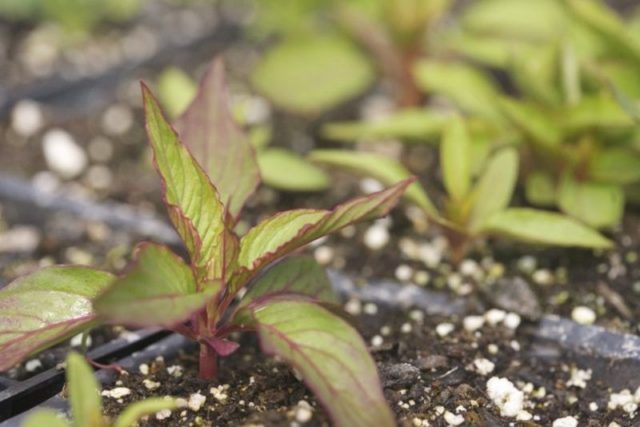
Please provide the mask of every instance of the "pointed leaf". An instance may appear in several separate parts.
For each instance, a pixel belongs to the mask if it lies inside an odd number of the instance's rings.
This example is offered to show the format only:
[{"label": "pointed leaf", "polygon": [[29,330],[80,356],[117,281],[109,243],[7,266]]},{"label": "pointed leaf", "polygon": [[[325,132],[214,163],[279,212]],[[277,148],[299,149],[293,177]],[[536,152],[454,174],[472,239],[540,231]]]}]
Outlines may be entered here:
[{"label": "pointed leaf", "polygon": [[224,65],[221,59],[215,59],[205,74],[199,86],[197,95],[184,114],[176,121],[175,125],[181,140],[187,147],[205,171],[218,193],[220,200],[234,218],[238,216],[245,202],[259,184],[260,177],[254,151],[246,135],[234,120],[230,110],[230,101],[225,80]]},{"label": "pointed leaf", "polygon": [[281,148],[271,148],[258,152],[258,162],[263,181],[267,185],[280,190],[291,191],[320,191],[328,188],[330,184],[329,178],[324,171],[293,152],[289,150]]},{"label": "pointed leaf", "polygon": [[533,143],[546,150],[557,150],[563,136],[561,131],[550,118],[537,106],[505,97],[498,100],[498,103],[504,115],[512,122],[514,126],[520,129],[525,135],[531,139]]},{"label": "pointed leaf", "polygon": [[495,99],[498,95],[498,89],[491,79],[477,69],[465,64],[452,62],[448,63],[434,60],[420,60],[414,68],[413,73],[419,87],[428,93],[436,93],[449,99],[463,111],[473,113],[484,117],[500,119],[499,111],[495,107]]},{"label": "pointed leaf", "polygon": [[244,285],[248,279],[263,267],[280,257],[297,249],[318,238],[351,224],[384,216],[398,201],[407,187],[412,183],[414,179],[407,179],[385,190],[352,200],[339,205],[331,211],[302,209],[282,212],[264,220],[249,230],[247,234],[242,237],[238,263],[239,268],[238,273],[234,278],[234,290]]},{"label": "pointed leaf", "polygon": [[83,357],[79,353],[72,352],[67,356],[66,363],[66,376],[70,402],[74,423],[76,426],[89,426],[94,427],[107,426],[102,414],[102,401],[98,384],[93,371]]},{"label": "pointed leaf", "polygon": [[469,189],[471,181],[470,141],[468,132],[463,121],[459,117],[451,120],[445,129],[440,149],[440,160],[444,184],[450,196],[455,200],[460,201],[465,197]]},{"label": "pointed leaf", "polygon": [[448,115],[424,109],[406,109],[381,119],[369,122],[358,121],[352,122],[341,122],[329,123],[323,127],[323,134],[329,139],[347,142],[359,142],[378,141],[393,138],[398,138],[411,141],[425,141],[439,136],[449,119]]},{"label": "pointed leaf", "polygon": [[136,425],[137,421],[144,416],[153,414],[166,409],[172,410],[178,407],[177,400],[170,398],[152,398],[136,402],[130,405],[122,412],[113,425],[113,427],[130,427]]},{"label": "pointed leaf", "polygon": [[368,353],[365,344],[356,331],[343,320],[325,309],[309,301],[299,300],[273,299],[251,307],[262,349],[265,353],[277,356],[293,366],[326,409],[332,419],[334,425],[340,427],[366,427],[370,426],[387,427],[396,425],[392,414],[383,396],[375,365]]},{"label": "pointed leaf", "polygon": [[279,107],[291,111],[303,114],[315,114],[324,112],[360,94],[373,82],[374,71],[366,57],[346,38],[338,35],[316,35],[312,37],[292,37],[267,52],[252,73],[251,80],[256,89],[263,94]]},{"label": "pointed leaf", "polygon": [[634,152],[630,150],[622,148],[609,148],[594,156],[591,161],[589,167],[589,176],[593,179],[597,181],[620,184],[629,184],[640,181],[640,157]]},{"label": "pointed leaf", "polygon": [[0,372],[8,369],[29,355],[48,347],[93,326],[97,323],[90,302],[111,283],[113,276],[108,273],[84,267],[63,266],[45,268],[17,279],[0,291]]},{"label": "pointed leaf", "polygon": [[564,113],[562,119],[563,126],[569,131],[574,132],[579,132],[589,128],[600,129],[629,129],[636,125],[632,116],[628,114],[610,94],[606,93],[596,95],[583,96],[578,104],[567,109]]},{"label": "pointed leaf", "polygon": [[225,225],[225,207],[220,201],[216,190],[201,167],[194,159],[186,148],[180,142],[175,132],[167,122],[149,89],[143,84],[142,88],[144,101],[147,132],[154,154],[154,164],[163,181],[164,197],[170,218],[186,245],[193,262],[198,267],[198,275],[210,279],[222,278],[229,270],[229,266],[234,260],[237,247],[237,239]]},{"label": "pointed leaf", "polygon": [[[404,167],[400,162],[378,154],[366,152],[328,149],[313,150],[308,157],[312,161],[319,163],[340,168],[359,175],[371,177],[386,185],[392,185],[412,176],[411,172]],[[404,198],[414,203],[421,208],[433,219],[441,219],[440,215],[428,196],[422,185],[417,181],[408,186],[404,194]]]},{"label": "pointed leaf", "polygon": [[591,182],[578,182],[566,175],[562,180],[559,186],[557,196],[558,204],[561,210],[569,215],[578,219],[595,228],[611,227],[620,223],[624,208],[624,193],[621,187],[617,185]]},{"label": "pointed leaf", "polygon": [[324,268],[319,265],[312,256],[293,256],[285,259],[272,267],[250,287],[248,291],[242,298],[236,310],[236,314],[250,304],[254,304],[265,299],[288,294],[299,294],[322,301],[338,303],[338,299],[332,289],[331,283]]},{"label": "pointed leaf", "polygon": [[71,427],[71,425],[62,415],[51,409],[43,409],[35,412],[27,417],[23,423],[21,427]]},{"label": "pointed leaf", "polygon": [[152,243],[144,243],[137,248],[134,261],[127,272],[116,280],[110,288],[96,299],[94,306],[97,313],[112,323],[131,325],[142,327],[151,326],[163,326],[169,328],[186,319],[194,312],[198,310],[220,290],[219,282],[208,283],[205,289],[197,289],[196,280],[190,267],[169,249]]},{"label": "pointed leaf", "polygon": [[517,182],[518,172],[518,154],[516,149],[511,147],[507,147],[492,155],[487,164],[475,187],[473,196],[474,201],[470,216],[470,226],[472,230],[476,230],[482,223],[495,213],[505,209],[509,206]]},{"label": "pointed leaf", "polygon": [[487,234],[503,236],[530,243],[570,247],[601,248],[610,248],[612,243],[596,231],[577,221],[567,216],[557,213],[525,208],[511,208],[495,213],[482,226],[481,231]]}]

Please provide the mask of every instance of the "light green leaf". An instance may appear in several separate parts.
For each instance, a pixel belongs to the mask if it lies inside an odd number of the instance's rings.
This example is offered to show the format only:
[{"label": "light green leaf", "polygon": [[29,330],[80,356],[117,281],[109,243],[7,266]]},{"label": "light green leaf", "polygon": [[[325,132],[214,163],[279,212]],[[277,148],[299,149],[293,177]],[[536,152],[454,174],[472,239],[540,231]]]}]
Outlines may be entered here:
[{"label": "light green leaf", "polygon": [[562,211],[580,220],[593,227],[598,228],[611,227],[617,225],[621,220],[624,208],[624,193],[618,185],[612,184],[606,184],[591,182],[578,182],[566,175],[561,181],[558,189],[557,196],[558,205]]},{"label": "light green leaf", "polygon": [[567,2],[573,14],[577,19],[599,35],[602,39],[606,41],[609,55],[621,55],[632,61],[634,61],[636,65],[640,65],[640,41],[632,36],[619,16],[612,10],[601,2],[592,0],[568,0]]},{"label": "light green leaf", "polygon": [[284,295],[291,295],[295,294],[307,296],[322,302],[339,303],[338,299],[333,291],[331,283],[324,268],[319,265],[312,256],[293,256],[285,259],[269,269],[265,274],[257,279],[242,298],[231,319],[245,318],[245,313],[240,313],[244,308],[258,304],[266,299]]},{"label": "light green leaf", "polygon": [[[230,110],[230,103],[222,58],[214,60],[203,77],[199,87],[197,96],[175,125],[181,140],[189,149],[191,153],[209,177],[224,207],[233,218],[237,218],[244,204],[260,183],[259,171],[253,148],[247,136],[236,123]],[[219,214],[214,212],[213,218]]]},{"label": "light green leaf", "polygon": [[613,246],[611,242],[596,231],[577,221],[567,216],[557,213],[525,208],[510,208],[493,214],[482,226],[481,231],[486,234],[502,236],[526,242],[537,244],[571,247],[600,248],[604,249]]},{"label": "light green leaf", "polygon": [[593,157],[589,165],[589,177],[596,181],[619,184],[629,184],[640,181],[640,157],[634,151],[622,148],[610,148],[604,150]]},{"label": "light green leaf", "polygon": [[347,142],[379,141],[391,138],[400,138],[404,140],[421,142],[430,140],[440,135],[445,125],[449,120],[450,115],[423,109],[406,109],[379,120],[368,122],[359,121],[353,122],[343,122],[329,123],[323,127],[323,134],[329,139]]},{"label": "light green leaf", "polygon": [[[335,167],[366,177],[371,177],[386,185],[392,185],[412,176],[411,172],[404,167],[400,162],[379,154],[359,151],[352,151],[332,149],[313,150],[307,157],[314,162]],[[425,190],[417,180],[408,187],[404,194],[404,198],[414,203],[421,208],[432,218],[441,219],[439,213],[429,198]]]},{"label": "light green leaf", "polygon": [[94,376],[94,372],[80,354],[72,352],[67,356],[66,363],[66,372],[67,384],[69,391],[69,397],[74,423],[77,426],[87,426],[96,427],[107,426],[102,414],[102,401],[99,386]]},{"label": "light green leaf", "polygon": [[450,37],[446,42],[453,50],[476,62],[497,68],[506,69],[510,63],[515,52],[525,52],[533,50],[532,45],[522,40],[508,39],[495,36],[475,34],[469,31],[462,31]]},{"label": "light green leaf", "polygon": [[158,96],[163,105],[171,118],[176,118],[182,114],[193,100],[197,93],[197,84],[183,71],[174,67],[169,67],[162,72],[158,78],[157,86]]},{"label": "light green leaf", "polygon": [[532,204],[538,206],[550,207],[555,205],[556,201],[556,186],[552,176],[545,172],[539,171],[535,171],[526,176],[525,187],[525,193],[527,201]]},{"label": "light green leaf", "polygon": [[445,129],[440,148],[440,160],[444,184],[450,196],[457,201],[461,201],[467,195],[471,182],[471,176],[470,141],[468,132],[462,119],[456,118],[451,120]]},{"label": "light green leaf", "polygon": [[419,87],[428,93],[438,94],[448,98],[463,111],[494,119],[501,119],[499,112],[495,107],[495,100],[498,96],[499,90],[491,79],[477,69],[463,63],[444,62],[432,60],[422,60],[417,62],[413,70],[414,76]]},{"label": "light green leaf", "polygon": [[123,276],[118,278],[108,290],[98,297],[94,304],[96,312],[112,323],[131,325],[142,327],[151,326],[163,326],[169,328],[188,318],[191,314],[199,309],[220,290],[220,282],[209,282],[205,289],[198,289],[192,270],[184,261],[165,247],[150,243],[144,243],[137,248],[133,264]]},{"label": "light green leaf", "polygon": [[521,94],[525,97],[552,106],[560,104],[562,100],[562,95],[559,88],[560,53],[557,44],[550,44],[514,54],[511,65],[511,75]]},{"label": "light green leaf", "polygon": [[280,190],[291,191],[319,191],[327,189],[330,184],[330,180],[323,170],[291,151],[283,148],[270,148],[258,152],[258,163],[263,182],[269,186]]},{"label": "light green leaf", "polygon": [[557,127],[552,119],[543,111],[537,106],[505,97],[500,99],[498,103],[504,115],[518,128],[535,144],[544,149],[556,151],[563,137],[561,130]]},{"label": "light green leaf", "polygon": [[340,427],[389,427],[397,425],[384,397],[374,362],[369,355],[365,344],[356,331],[346,322],[327,310],[309,301],[301,300],[273,299],[253,307],[253,315],[262,349],[265,353],[277,356],[294,367],[328,412],[335,426]]},{"label": "light green leaf", "polygon": [[178,407],[177,400],[170,398],[149,398],[132,404],[127,407],[116,420],[112,427],[128,427],[135,426],[137,421],[144,416],[153,414],[166,409],[172,410]]},{"label": "light green leaf", "polygon": [[579,103],[563,112],[562,121],[564,127],[571,132],[579,132],[590,128],[601,129],[615,129],[617,128],[628,129],[636,125],[632,116],[628,114],[612,96],[605,92],[599,94],[588,96],[583,96]]},{"label": "light green leaf", "polygon": [[495,213],[505,209],[509,206],[517,182],[518,174],[518,154],[516,149],[511,147],[507,147],[492,155],[488,161],[486,167],[475,186],[473,195],[474,199],[470,216],[469,225],[472,230],[477,230],[481,225],[485,221]]},{"label": "light green leaf", "polygon": [[114,278],[111,274],[84,267],[65,267],[45,268],[17,279],[0,291],[0,372],[8,369],[28,356],[74,335],[95,325],[95,316],[90,301],[106,288]]},{"label": "light green leaf", "polygon": [[238,259],[238,268],[232,285],[233,291],[242,286],[263,267],[286,254],[305,245],[318,238],[338,230],[353,223],[365,221],[383,216],[396,204],[408,186],[412,183],[414,179],[408,179],[398,183],[391,187],[377,193],[354,199],[339,205],[332,210],[318,210],[302,209],[281,212],[261,222],[249,230],[247,234],[242,237]]},{"label": "light green leaf", "polygon": [[237,238],[225,225],[225,208],[218,198],[217,192],[204,171],[178,139],[175,132],[167,122],[149,89],[143,85],[143,93],[147,131],[154,155],[154,164],[162,179],[164,192],[164,200],[171,220],[184,241],[194,263],[197,267],[199,276],[210,279],[220,278],[226,272],[230,271],[229,267],[234,261],[237,248]]},{"label": "light green leaf", "polygon": [[461,20],[464,28],[475,33],[495,35],[507,39],[524,39],[536,41],[550,40],[561,34],[565,29],[567,24],[561,3],[556,0],[483,0],[470,3],[468,8],[466,8]]},{"label": "light green leaf", "polygon": [[22,427],[71,427],[71,424],[65,420],[66,419],[52,409],[42,409],[28,416],[22,424]]},{"label": "light green leaf", "polygon": [[374,71],[367,59],[360,51],[345,38],[335,35],[316,35],[312,37],[292,37],[268,51],[253,71],[251,78],[253,85],[276,105],[284,109],[303,114],[317,114],[328,110],[362,93],[373,81]]}]

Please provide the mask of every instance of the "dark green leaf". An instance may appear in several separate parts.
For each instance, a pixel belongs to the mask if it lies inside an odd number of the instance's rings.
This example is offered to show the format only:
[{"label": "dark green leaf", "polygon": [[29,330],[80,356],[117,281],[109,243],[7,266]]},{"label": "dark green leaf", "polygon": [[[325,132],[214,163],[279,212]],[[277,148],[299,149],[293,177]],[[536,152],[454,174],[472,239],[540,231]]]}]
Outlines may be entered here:
[{"label": "dark green leaf", "polygon": [[114,278],[110,274],[84,267],[64,267],[49,267],[19,278],[0,291],[0,371],[4,371],[31,354],[48,347],[64,339],[72,336],[95,325],[95,316],[90,301],[106,288]]},{"label": "dark green leaf", "polygon": [[375,365],[358,333],[347,323],[327,310],[309,301],[301,300],[273,299],[264,302],[253,307],[253,315],[262,348],[265,353],[277,356],[293,366],[323,405],[329,414],[335,426],[342,427],[389,427],[397,425],[382,392]]},{"label": "dark green leaf", "polygon": [[198,289],[192,270],[183,260],[163,246],[149,243],[138,246],[133,264],[126,273],[115,281],[111,287],[94,302],[96,312],[112,323],[140,326],[164,326],[169,328],[186,319],[194,312],[203,307],[220,289],[220,282],[209,282],[204,289]]}]

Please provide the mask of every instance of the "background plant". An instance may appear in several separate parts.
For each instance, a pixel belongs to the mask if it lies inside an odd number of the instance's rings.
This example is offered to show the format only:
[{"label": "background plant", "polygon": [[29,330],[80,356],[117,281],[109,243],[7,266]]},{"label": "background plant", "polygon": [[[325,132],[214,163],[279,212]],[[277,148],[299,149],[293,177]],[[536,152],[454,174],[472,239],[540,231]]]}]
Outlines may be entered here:
[{"label": "background plant", "polygon": [[55,427],[105,427],[109,426],[116,427],[129,427],[137,425],[136,421],[145,416],[167,409],[173,409],[178,407],[177,401],[171,398],[150,398],[131,404],[112,422],[103,416],[100,388],[94,376],[93,370],[79,353],[70,352],[66,360],[66,375],[67,383],[66,388],[71,408],[72,421],[68,421],[60,414],[53,410],[47,409],[38,410],[26,418],[22,427],[40,427],[44,426]]},{"label": "background plant", "polygon": [[[260,222],[240,238],[234,230],[245,202],[259,183],[260,177],[251,146],[233,120],[229,111],[222,62],[216,61],[203,79],[197,97],[176,123],[177,132],[168,124],[151,92],[143,85],[146,127],[154,156],[154,164],[163,182],[163,197],[169,216],[189,254],[189,264],[165,247],[154,243],[144,243],[136,249],[133,264],[119,277],[84,267],[63,266],[44,269],[20,278],[0,291],[0,306],[5,307],[0,315],[0,369],[6,369],[29,355],[90,327],[105,322],[143,327],[166,327],[189,337],[200,343],[200,376],[209,379],[217,376],[217,358],[232,354],[239,345],[227,338],[234,331],[253,331],[257,333],[263,350],[292,365],[324,405],[336,424],[345,426],[394,425],[394,420],[382,393],[375,366],[356,330],[322,304],[333,301],[330,284],[321,268],[309,258],[292,257],[282,261],[267,271],[267,267],[315,239],[353,223],[385,215],[401,196],[411,179],[403,181],[386,190],[344,203],[331,210],[301,209],[281,212]],[[241,291],[252,284],[235,309],[231,306]]]},{"label": "background plant", "polygon": [[[528,208],[509,207],[518,177],[518,154],[513,146],[501,147],[491,151],[479,167],[474,164],[472,141],[461,118],[453,118],[446,126],[440,148],[440,167],[446,193],[438,209],[421,184],[417,182],[410,185],[405,193],[405,198],[421,208],[429,219],[442,226],[451,248],[453,261],[461,261],[470,243],[479,238],[497,236],[536,244],[598,248],[608,248],[612,243],[595,231],[565,215]],[[315,150],[309,156],[315,162],[341,168],[376,179],[386,184],[397,182],[411,175],[401,163],[378,154],[343,150]]]}]

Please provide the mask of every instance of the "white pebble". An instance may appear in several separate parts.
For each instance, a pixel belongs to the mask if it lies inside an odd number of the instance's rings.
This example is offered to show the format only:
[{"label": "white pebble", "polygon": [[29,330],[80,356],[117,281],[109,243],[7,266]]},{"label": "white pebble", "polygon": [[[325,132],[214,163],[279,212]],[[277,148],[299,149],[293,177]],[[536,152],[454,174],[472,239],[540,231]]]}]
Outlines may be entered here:
[{"label": "white pebble", "polygon": [[568,417],[559,418],[555,420],[554,421],[552,427],[577,427],[578,425],[578,420],[571,416],[566,416]]},{"label": "white pebble", "polygon": [[590,325],[594,323],[596,319],[596,315],[594,311],[590,308],[585,306],[576,306],[572,311],[571,316],[574,321],[580,324],[586,325]]},{"label": "white pebble", "polygon": [[320,246],[314,250],[314,257],[319,264],[323,265],[327,265],[333,260],[334,256],[334,251],[331,247],[327,246]]},{"label": "white pebble", "polygon": [[153,391],[157,389],[161,386],[161,383],[154,381],[153,381],[149,379],[145,379],[144,381],[143,379],[143,384],[148,390]]},{"label": "white pebble", "polygon": [[311,420],[313,413],[312,408],[307,401],[302,400],[298,402],[295,413],[295,420],[302,424],[306,423]]},{"label": "white pebble", "polygon": [[25,370],[28,372],[33,372],[38,369],[42,367],[42,362],[38,359],[34,359],[27,361],[25,364]]},{"label": "white pebble", "polygon": [[596,402],[592,402],[589,404],[589,408],[592,412],[596,412],[598,409],[598,404]]},{"label": "white pebble", "polygon": [[102,393],[103,396],[112,397],[110,398],[118,399],[131,394],[131,390],[129,388],[123,387],[116,387],[116,388],[109,390],[104,390]]},{"label": "white pebble", "polygon": [[131,127],[133,123],[133,115],[129,106],[116,104],[109,107],[105,112],[102,118],[102,122],[103,130],[109,135],[121,135],[127,132]]},{"label": "white pebble", "polygon": [[145,363],[143,363],[139,365],[139,371],[142,375],[146,375],[145,376],[149,374],[149,365]]},{"label": "white pebble", "polygon": [[463,320],[463,326],[465,330],[469,332],[473,332],[479,329],[484,325],[485,321],[484,316],[469,315],[471,316],[466,316]]},{"label": "white pebble", "polygon": [[446,411],[444,414],[444,420],[451,426],[458,426],[462,424],[465,420],[463,415],[458,414],[454,414],[450,411]]},{"label": "white pebble", "polygon": [[173,365],[166,368],[168,374],[173,376],[176,377],[181,377],[183,373],[183,367],[179,365]]},{"label": "white pebble", "polygon": [[528,255],[520,258],[517,262],[517,268],[522,272],[526,274],[532,274],[537,266],[537,261],[535,257]]},{"label": "white pebble", "polygon": [[618,393],[612,393],[608,403],[608,407],[610,410],[614,410],[619,407],[623,409],[626,412],[630,414],[634,413],[637,409],[638,405],[634,395],[626,388]]},{"label": "white pebble", "polygon": [[537,284],[542,285],[549,285],[553,284],[554,280],[553,274],[548,270],[546,269],[539,269],[534,272],[532,276],[533,281]]},{"label": "white pebble", "polygon": [[473,361],[476,372],[480,374],[481,375],[485,376],[493,372],[495,368],[495,364],[489,360],[485,358],[480,358]]},{"label": "white pebble", "polygon": [[496,325],[504,320],[506,316],[506,312],[502,310],[498,309],[491,309],[485,313],[485,319],[491,326],[495,326]]},{"label": "white pebble", "polygon": [[518,314],[514,313],[508,313],[505,317],[505,318],[503,322],[506,327],[513,330],[517,329],[521,322],[521,318]]},{"label": "white pebble", "polygon": [[205,396],[199,393],[201,392],[198,392],[191,394],[188,401],[188,406],[192,411],[197,412],[199,411],[206,401],[206,396]]},{"label": "white pebble", "polygon": [[344,307],[345,311],[350,314],[354,316],[360,315],[362,311],[362,304],[360,300],[355,298],[350,298],[347,302]]},{"label": "white pebble", "polygon": [[43,117],[42,112],[38,104],[31,100],[20,100],[14,107],[12,111],[11,122],[13,130],[19,135],[26,137],[32,136],[39,131],[43,124]]},{"label": "white pebble", "polygon": [[401,333],[402,333],[406,334],[411,332],[412,330],[412,326],[410,323],[406,322],[402,324],[400,329]]},{"label": "white pebble", "polygon": [[379,347],[383,344],[384,340],[382,336],[378,335],[376,335],[372,337],[371,341],[371,345],[374,347]]},{"label": "white pebble", "polygon": [[395,273],[395,277],[399,280],[405,282],[409,281],[412,277],[413,275],[413,269],[409,266],[405,264],[401,264],[396,268]]},{"label": "white pebble", "polygon": [[364,235],[364,242],[367,247],[373,250],[377,250],[381,249],[387,245],[390,239],[390,235],[388,230],[384,225],[374,224],[367,229]]},{"label": "white pebble", "polygon": [[365,178],[360,181],[360,189],[364,194],[369,194],[381,191],[385,188],[384,187],[381,182],[372,178]]},{"label": "white pebble", "polygon": [[378,313],[378,307],[376,304],[372,303],[366,303],[364,306],[363,310],[365,314],[370,315],[374,315]]},{"label": "white pebble", "polygon": [[49,168],[64,178],[72,178],[80,174],[86,167],[88,163],[87,157],[84,151],[74,140],[70,134],[60,129],[55,129],[47,132],[43,138],[43,150],[46,162]]},{"label": "white pebble", "polygon": [[168,409],[164,409],[156,413],[156,419],[159,420],[163,420],[170,417],[171,415],[171,410]]},{"label": "white pebble", "polygon": [[475,277],[479,270],[479,266],[477,262],[473,260],[468,259],[466,260],[465,260],[460,264],[459,271],[462,275],[469,277]]},{"label": "white pebble", "polygon": [[421,261],[429,268],[436,268],[441,262],[443,254],[441,250],[430,244],[423,244],[419,246],[418,252],[418,256]]},{"label": "white pebble", "polygon": [[211,387],[210,392],[214,397],[215,399],[221,402],[225,402],[228,397],[226,390],[228,390],[229,386],[227,385],[220,385],[216,387]]},{"label": "white pebble", "polygon": [[436,332],[438,336],[443,337],[447,336],[448,335],[452,332],[454,331],[455,327],[452,323],[441,323],[436,326]]},{"label": "white pebble", "polygon": [[568,382],[567,381],[567,386],[571,387],[571,386],[584,389],[587,386],[587,382],[591,379],[592,375],[592,370],[584,370],[573,368],[571,371],[571,376]]},{"label": "white pebble", "polygon": [[512,382],[505,378],[493,377],[487,381],[487,393],[494,403],[499,409],[502,416],[509,417],[513,417],[517,416],[519,412],[523,410],[524,400],[524,394],[514,386]]}]

